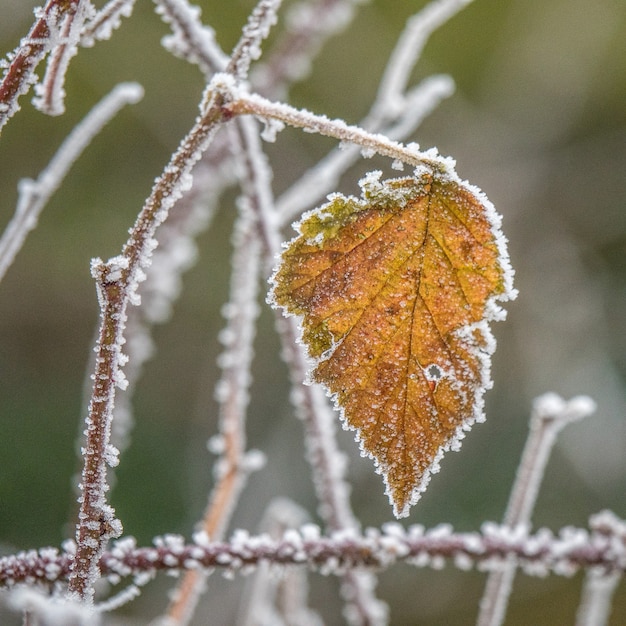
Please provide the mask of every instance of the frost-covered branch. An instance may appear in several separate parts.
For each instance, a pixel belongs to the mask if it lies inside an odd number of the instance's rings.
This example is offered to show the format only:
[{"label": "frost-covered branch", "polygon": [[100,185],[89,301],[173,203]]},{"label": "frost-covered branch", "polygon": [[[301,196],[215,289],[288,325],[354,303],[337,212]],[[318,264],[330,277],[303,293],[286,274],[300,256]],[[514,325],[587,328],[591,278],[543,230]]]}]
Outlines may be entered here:
[{"label": "frost-covered branch", "polygon": [[[595,411],[595,403],[588,396],[578,396],[567,402],[554,393],[548,393],[535,400],[530,421],[530,433],[522,457],[504,518],[504,524],[512,528],[530,528],[532,514],[549,457],[559,432],[569,423],[583,419]],[[499,626],[503,623],[515,575],[516,563],[514,558],[510,558],[499,570],[493,571],[488,578],[477,622],[478,626]]]},{"label": "frost-covered branch", "polygon": [[19,109],[18,98],[29,90],[31,85],[37,81],[35,70],[39,63],[57,43],[51,37],[66,15],[72,15],[76,13],[79,5],[84,0],[48,0],[44,8],[35,12],[36,20],[27,36],[22,39],[18,48],[10,55],[8,65],[0,83],[0,131],[6,123]]},{"label": "frost-covered branch", "polygon": [[70,168],[93,139],[124,105],[138,102],[143,95],[143,88],[135,83],[122,83],[116,87],[92,109],[82,122],[77,125],[58,150],[48,165],[40,174],[37,180],[23,179],[19,182],[19,196],[15,214],[0,239],[0,282],[23,244],[29,232],[37,226],[39,216],[48,200],[61,184]]},{"label": "frost-covered branch", "polygon": [[[603,626],[608,623],[614,594],[619,584],[623,578],[624,570],[617,570],[609,571],[602,567],[593,567],[586,570],[581,600],[576,619],[576,626]],[[626,543],[626,523],[609,511],[603,511],[590,518],[589,524],[591,531],[607,536],[612,536],[619,551]]]},{"label": "frost-covered branch", "polygon": [[217,208],[218,198],[215,189],[219,190],[221,182],[228,179],[226,172],[197,165],[193,172],[194,185],[178,202],[176,210],[159,229],[159,246],[154,252],[151,264],[146,273],[146,279],[139,287],[138,292],[142,306],[129,308],[125,335],[127,340],[124,348],[129,360],[124,372],[129,384],[127,391],[116,398],[111,437],[112,444],[122,452],[128,447],[133,424],[133,392],[142,373],[144,364],[156,352],[151,332],[154,325],[164,323],[170,318],[173,305],[182,291],[182,275],[197,262],[198,257],[195,239],[208,228]]},{"label": "frost-covered branch", "polygon": [[227,83],[219,83],[227,89],[223,92],[227,103],[224,108],[232,115],[253,115],[264,120],[275,120],[283,124],[301,128],[306,132],[317,133],[360,146],[363,157],[370,157],[377,153],[388,157],[396,161],[415,166],[426,166],[436,171],[448,172],[453,166],[452,160],[441,157],[433,150],[422,152],[412,145],[406,146],[391,140],[384,135],[371,133],[357,126],[348,125],[342,120],[336,119],[332,120],[323,115],[317,115],[305,110],[299,110],[284,103],[273,102],[255,94],[249,94],[240,89],[229,92]]},{"label": "frost-covered branch", "polygon": [[[64,82],[69,62],[76,53],[78,45],[91,46],[97,40],[108,39],[113,29],[119,27],[121,16],[130,16],[135,0],[112,0],[97,13],[89,0],[49,0],[44,7],[35,10],[36,20],[27,36],[22,39],[19,46],[9,56],[7,61],[0,62],[0,69],[5,68],[0,84],[0,130],[19,109],[18,99],[30,89],[31,85],[35,85],[35,96],[32,103],[40,110],[50,115],[58,115],[64,113]],[[48,65],[42,83],[37,84],[38,78],[34,71],[49,52]]]},{"label": "frost-covered branch", "polygon": [[136,0],[110,0],[85,26],[81,34],[81,45],[87,47],[94,45],[96,41],[109,39],[113,31],[121,25],[121,18],[131,16]]},{"label": "frost-covered branch", "polygon": [[71,58],[77,54],[79,44],[85,23],[94,17],[95,9],[89,0],[79,0],[75,11],[67,11],[60,15],[57,23],[53,25],[49,22],[50,34],[50,53],[45,74],[42,82],[35,85],[35,96],[32,101],[34,106],[42,112],[54,116],[63,114],[65,110],[64,100],[65,96],[64,84],[67,71]]},{"label": "frost-covered branch", "polygon": [[[253,578],[247,583],[247,587],[243,595],[243,607],[239,612],[237,623],[241,626],[258,626],[262,624],[298,624],[304,626],[322,626],[323,622],[318,614],[308,606],[309,585],[307,571],[300,567],[286,568],[280,577],[272,575],[272,564],[262,562],[257,568]],[[286,531],[300,527],[309,522],[309,513],[287,498],[276,498],[269,505],[260,524],[260,530],[275,539],[282,537]]]},{"label": "frost-covered branch", "polygon": [[217,43],[213,29],[202,24],[200,20],[200,8],[191,5],[185,0],[155,0],[157,7],[156,11],[172,29],[172,34],[163,38],[162,42],[165,48],[175,55],[197,65],[208,79],[214,72],[224,70],[229,60]]},{"label": "frost-covered branch", "polygon": [[272,26],[277,23],[277,12],[283,0],[260,0],[251,14],[247,24],[244,28],[241,36],[230,57],[226,72],[241,80],[247,79],[251,62],[261,57],[261,43],[268,35]]},{"label": "frost-covered branch", "polygon": [[[340,574],[355,567],[386,569],[401,561],[415,567],[440,569],[448,561],[464,571],[475,567],[482,571],[497,570],[511,556],[516,558],[521,569],[526,575],[543,577],[550,573],[570,577],[582,568],[602,568],[607,572],[626,572],[626,522],[606,510],[600,514],[607,522],[603,531],[566,526],[556,536],[550,529],[540,529],[532,534],[493,523],[484,523],[480,532],[456,533],[447,523],[427,530],[420,526],[411,526],[405,529],[398,523],[385,524],[381,529],[368,528],[362,535],[352,530],[338,531],[324,537],[317,526],[307,525],[298,530],[289,530],[278,540],[266,535],[252,536],[244,531],[236,531],[228,542],[210,543],[203,533],[196,534],[194,543],[186,544],[181,536],[169,535],[154,539],[154,547],[137,547],[132,537],[119,540],[100,558],[101,573],[116,582],[121,578],[135,574],[209,567],[226,570],[247,572],[263,562],[279,565],[304,565],[326,574]],[[55,547],[0,557],[0,586],[4,588],[27,582],[53,583],[67,578],[72,559],[71,554],[60,553]]]},{"label": "frost-covered branch", "polygon": [[265,61],[256,65],[251,73],[251,84],[262,93],[266,95],[285,97],[286,86],[304,78],[309,74],[312,62],[326,41],[346,28],[354,17],[356,5],[363,4],[365,0],[304,0],[289,7],[285,18],[286,28]]},{"label": "frost-covered branch", "polygon": [[110,537],[122,531],[120,525],[114,518],[114,512],[106,503],[106,466],[117,462],[117,451],[109,444],[116,387],[125,388],[128,384],[121,369],[128,359],[122,352],[128,304],[138,304],[137,285],[145,279],[145,270],[148,266],[157,243],[154,237],[157,227],[167,218],[169,211],[191,185],[191,170],[208,146],[217,129],[224,122],[223,101],[219,94],[207,93],[202,113],[156,182],[132,229],[121,254],[105,262],[95,258],[92,263],[92,274],[96,281],[101,312],[101,323],[98,338],[93,386],[85,431],[84,462],[81,480],[80,508],[76,533],[77,547],[69,589],[70,595],[90,602],[93,596],[93,585],[98,576],[98,559]]},{"label": "frost-covered branch", "polygon": [[432,33],[445,23],[473,0],[437,0],[427,4],[424,8],[409,19],[391,55],[380,83],[377,98],[365,126],[368,130],[373,126],[378,126],[382,121],[396,118],[410,103],[406,100],[407,84],[413,69],[422,52],[425,45]]}]

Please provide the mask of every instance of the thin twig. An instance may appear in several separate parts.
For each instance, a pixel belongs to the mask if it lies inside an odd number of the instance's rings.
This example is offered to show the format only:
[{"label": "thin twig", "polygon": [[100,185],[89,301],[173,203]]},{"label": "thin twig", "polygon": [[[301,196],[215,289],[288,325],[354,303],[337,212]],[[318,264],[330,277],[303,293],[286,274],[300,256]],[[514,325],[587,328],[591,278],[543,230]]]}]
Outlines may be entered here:
[{"label": "thin twig", "polygon": [[[259,626],[259,616],[264,616],[266,624],[272,622],[305,626],[322,626],[323,622],[317,613],[308,607],[308,576],[305,568],[291,568],[281,573],[280,577],[272,575],[272,564],[262,563],[258,567],[252,580],[248,582],[242,595],[243,599],[236,622],[240,626]],[[275,498],[267,508],[260,525],[260,530],[274,539],[282,537],[287,530],[300,528],[309,521],[308,512],[288,498]]]},{"label": "thin twig", "polygon": [[240,89],[229,93],[229,83],[220,82],[217,89],[222,88],[227,103],[224,107],[233,115],[253,115],[263,119],[276,120],[284,124],[304,129],[306,132],[317,133],[345,142],[359,145],[366,156],[377,153],[416,167],[426,166],[434,171],[449,172],[453,164],[451,160],[443,158],[433,151],[421,152],[417,149],[390,140],[383,135],[370,133],[359,127],[346,124],[343,120],[332,120],[323,115],[317,115],[304,110],[299,110],[289,105],[270,101],[256,94],[249,94]]},{"label": "thin twig", "polygon": [[217,71],[224,71],[228,63],[229,59],[216,42],[213,29],[202,24],[199,18],[200,14],[199,8],[191,6],[186,0],[154,0],[157,6],[157,12],[165,22],[171,25],[173,33],[163,39],[163,46],[177,56],[185,59],[189,62],[198,66],[207,79]]},{"label": "thin twig", "polygon": [[44,8],[36,12],[36,20],[27,36],[20,42],[20,46],[14,52],[9,65],[0,83],[0,131],[7,121],[19,110],[18,99],[29,90],[31,85],[36,82],[35,69],[39,63],[51,49],[55,43],[50,38],[52,27],[62,21],[65,15],[70,15],[75,13],[81,0],[48,0]]},{"label": "thin twig", "polygon": [[379,85],[378,94],[369,117],[365,122],[364,126],[369,129],[380,125],[382,121],[393,119],[406,107],[405,93],[407,92],[407,84],[416,63],[419,59],[425,45],[432,33],[474,0],[437,0],[427,4],[421,11],[410,17],[390,57]]},{"label": "thin twig", "polygon": [[[608,623],[614,594],[620,582],[623,578],[623,571],[616,570],[610,571],[603,567],[595,567],[587,570],[581,600],[576,618],[576,626],[603,626]],[[591,531],[606,537],[610,537],[612,542],[618,549],[626,544],[626,522],[620,519],[610,511],[603,511],[590,518],[589,524]]]},{"label": "thin twig", "polygon": [[363,4],[363,0],[314,0],[300,2],[290,6],[285,18],[286,29],[276,43],[266,60],[256,65],[251,73],[250,80],[255,89],[268,97],[279,97],[284,100],[287,86],[306,77],[310,71],[313,60],[328,39],[342,31],[349,25],[355,14],[355,6]]},{"label": "thin twig", "polygon": [[81,34],[81,45],[88,47],[94,44],[96,40],[105,40],[110,38],[112,31],[120,26],[121,22],[121,17],[130,17],[136,0],[110,0],[85,26]]},{"label": "thin twig", "polygon": [[225,71],[240,80],[247,79],[251,62],[258,59],[261,54],[260,44],[268,35],[271,28],[277,21],[277,12],[283,0],[259,0],[246,25],[243,29],[242,34],[230,57],[229,62]]},{"label": "thin twig", "polygon": [[94,16],[95,10],[89,0],[80,0],[75,11],[69,11],[63,14],[59,21],[51,31],[51,38],[52,45],[43,81],[35,86],[35,97],[32,102],[37,109],[48,115],[55,116],[63,114],[65,110],[64,101],[65,97],[64,82],[71,58],[76,55],[84,25],[87,20]]}]

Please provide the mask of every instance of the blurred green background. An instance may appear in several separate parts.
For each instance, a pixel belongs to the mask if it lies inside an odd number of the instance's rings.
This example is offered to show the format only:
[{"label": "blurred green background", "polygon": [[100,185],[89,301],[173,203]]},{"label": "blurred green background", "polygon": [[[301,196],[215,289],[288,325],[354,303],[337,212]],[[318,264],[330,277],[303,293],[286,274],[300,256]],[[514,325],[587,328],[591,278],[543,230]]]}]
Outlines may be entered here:
[{"label": "blurred green background", "polygon": [[[598,414],[564,431],[549,464],[534,519],[535,526],[586,525],[589,515],[607,507],[626,518],[626,3],[619,0],[477,0],[433,35],[414,74],[414,83],[433,73],[448,73],[455,79],[458,91],[427,120],[412,139],[456,158],[459,175],[483,189],[504,217],[520,297],[508,306],[509,320],[494,326],[499,345],[493,364],[494,389],[486,394],[487,423],[472,430],[459,454],[450,454],[406,523],[450,523],[462,531],[476,530],[484,520],[500,521],[523,446],[533,397],[552,389],[566,397],[584,393],[598,401]],[[201,73],[162,50],[159,39],[169,32],[146,0],[141,1],[110,41],[80,51],[69,67],[66,115],[50,119],[33,110],[28,95],[0,138],[0,224],[6,224],[14,211],[18,179],[37,176],[72,127],[118,82],[135,79],[146,88],[144,101],[124,109],[84,153],[44,212],[39,224],[0,286],[0,542],[3,553],[59,543],[73,533],[77,439],[85,412],[84,385],[99,311],[88,261],[117,255],[152,183],[193,121],[203,87]],[[158,353],[148,365],[136,393],[134,438],[120,465],[111,499],[126,531],[145,544],[156,534],[175,532],[189,536],[204,507],[213,477],[205,440],[215,432],[216,407],[211,395],[218,376],[220,309],[227,293],[234,195],[226,195],[210,230],[199,238],[200,261],[188,274],[172,320],[155,331]],[[231,525],[255,532],[269,501],[287,495],[315,515],[315,501],[304,453],[301,428],[289,406],[286,369],[280,360],[271,315],[264,309],[260,319],[248,431],[250,445],[267,453],[268,467],[252,477]],[[315,62],[311,77],[291,90],[291,103],[356,123],[367,113],[387,58],[408,16],[425,4],[420,1],[374,0],[362,6],[348,32],[331,40]],[[392,624],[453,626],[473,623],[485,576],[448,568],[440,573],[400,565],[380,575],[379,594],[392,606]],[[583,576],[571,579],[518,577],[507,625],[572,625]],[[353,507],[364,525],[380,525],[392,517],[381,481],[347,432],[338,433],[349,457]],[[267,150],[273,164],[276,195],[335,144],[328,140],[288,129]],[[230,51],[253,4],[250,0],[200,1],[204,21],[213,25],[222,48]],[[241,577],[227,582],[218,575],[210,579],[208,595],[194,624],[231,624],[244,587]],[[33,1],[0,0],[0,51],[12,50],[31,25]],[[121,623],[143,623],[162,612],[171,579],[159,579],[121,613]],[[340,624],[337,580],[313,574],[311,600],[328,624]],[[378,159],[358,164],[342,181],[341,192],[356,193],[360,174],[376,167],[393,176],[389,163]],[[626,588],[618,589],[611,624],[626,624]]]}]

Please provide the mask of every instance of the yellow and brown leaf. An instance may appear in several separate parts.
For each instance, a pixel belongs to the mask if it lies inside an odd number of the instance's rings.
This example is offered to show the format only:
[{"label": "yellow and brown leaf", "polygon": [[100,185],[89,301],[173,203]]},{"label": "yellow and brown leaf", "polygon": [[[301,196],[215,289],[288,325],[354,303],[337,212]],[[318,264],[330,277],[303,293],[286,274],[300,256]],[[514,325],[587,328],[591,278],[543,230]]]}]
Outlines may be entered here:
[{"label": "yellow and brown leaf", "polygon": [[486,322],[504,317],[495,301],[515,297],[504,239],[499,230],[499,216],[481,193],[451,176],[424,171],[411,177],[378,182],[378,173],[371,174],[362,181],[363,199],[334,195],[326,205],[307,214],[297,228],[300,234],[287,245],[273,279],[272,300],[287,312],[302,317],[302,340],[316,365],[311,378],[328,389],[348,426],[356,431],[363,450],[376,461],[377,470],[383,475],[396,516],[403,517],[422,492],[444,451],[457,446],[463,432],[482,417],[482,394],[490,386],[489,367],[494,342]]}]

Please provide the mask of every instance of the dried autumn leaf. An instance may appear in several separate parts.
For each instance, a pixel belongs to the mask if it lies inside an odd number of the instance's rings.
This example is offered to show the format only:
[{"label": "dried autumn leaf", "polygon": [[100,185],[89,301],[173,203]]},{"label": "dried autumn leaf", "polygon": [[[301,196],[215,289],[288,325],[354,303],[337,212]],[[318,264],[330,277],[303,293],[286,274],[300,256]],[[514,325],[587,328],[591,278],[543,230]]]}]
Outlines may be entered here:
[{"label": "dried autumn leaf", "polygon": [[496,345],[487,322],[506,316],[495,302],[515,297],[505,240],[500,231],[500,218],[484,195],[451,175],[423,170],[411,177],[379,182],[380,172],[371,173],[361,183],[363,199],[333,195],[327,204],[305,215],[296,227],[300,234],[287,245],[273,280],[273,301],[288,313],[302,317],[302,340],[316,365],[311,378],[327,387],[348,428],[355,430],[363,452],[374,459],[378,472],[383,475],[388,495],[398,517],[406,516],[427,484],[445,451],[459,448],[461,439],[474,422],[484,421],[482,393],[490,386],[490,357]]}]

